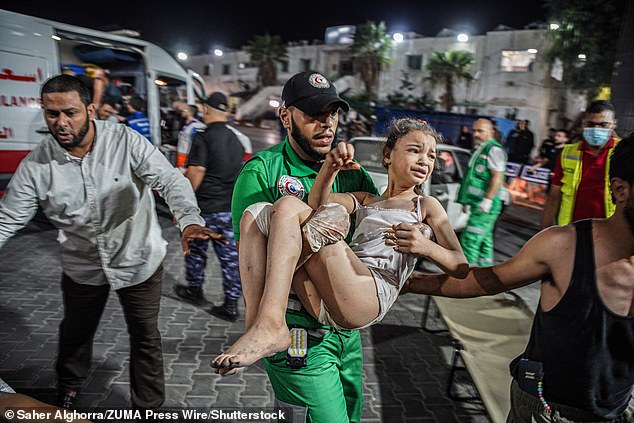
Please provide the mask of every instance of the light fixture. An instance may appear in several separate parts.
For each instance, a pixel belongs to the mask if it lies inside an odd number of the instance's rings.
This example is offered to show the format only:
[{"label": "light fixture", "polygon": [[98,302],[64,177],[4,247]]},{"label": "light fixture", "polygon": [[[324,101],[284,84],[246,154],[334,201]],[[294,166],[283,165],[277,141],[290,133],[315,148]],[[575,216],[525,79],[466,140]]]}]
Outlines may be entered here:
[{"label": "light fixture", "polygon": [[400,43],[404,40],[404,36],[402,33],[398,32],[395,32],[392,37],[395,43]]},{"label": "light fixture", "polygon": [[223,56],[223,50],[217,48],[215,49],[214,50],[214,55],[218,56],[219,57]]},{"label": "light fixture", "polygon": [[188,55],[184,52],[181,51],[177,53],[177,59],[181,61],[186,61],[188,59]]},{"label": "light fixture", "polygon": [[527,51],[528,53],[533,54],[537,54],[538,52],[538,50],[533,48],[529,48]]},{"label": "light fixture", "polygon": [[60,37],[54,34],[50,36],[52,37],[51,38],[57,41],[60,41],[61,39]]},{"label": "light fixture", "polygon": [[469,38],[468,34],[464,33],[460,33],[457,37],[457,41],[459,42],[463,42],[463,43],[468,41],[469,39]]},{"label": "light fixture", "polygon": [[159,79],[157,79],[153,82],[157,85],[160,86],[166,86],[168,85],[167,82],[164,81]]},{"label": "light fixture", "polygon": [[556,31],[557,30],[561,27],[560,26],[558,23],[551,23],[549,26],[550,30]]},{"label": "light fixture", "polygon": [[579,60],[584,61],[588,58],[587,57],[586,54],[583,53],[579,53],[581,54],[577,54],[579,55],[577,56]]},{"label": "light fixture", "polygon": [[274,108],[278,108],[280,106],[280,102],[278,100],[272,99],[270,100],[269,101],[269,105]]}]

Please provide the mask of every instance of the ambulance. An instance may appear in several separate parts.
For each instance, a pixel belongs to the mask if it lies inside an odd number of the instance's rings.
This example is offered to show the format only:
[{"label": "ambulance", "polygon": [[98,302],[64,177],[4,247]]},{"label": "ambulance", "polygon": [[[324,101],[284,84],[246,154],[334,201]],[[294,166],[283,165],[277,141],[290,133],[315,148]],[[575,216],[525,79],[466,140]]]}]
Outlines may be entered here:
[{"label": "ambulance", "polygon": [[170,140],[165,139],[174,133],[165,124],[165,116],[173,112],[173,106],[180,103],[192,104],[204,96],[204,83],[198,74],[184,68],[167,52],[155,45],[143,40],[46,20],[0,9],[0,197],[21,160],[48,134],[41,107],[40,90],[42,83],[50,77],[61,73],[63,69],[70,69],[76,73],[86,72],[97,67],[108,70],[111,84],[117,83],[123,94],[138,94],[146,101],[153,142],[159,146]]}]

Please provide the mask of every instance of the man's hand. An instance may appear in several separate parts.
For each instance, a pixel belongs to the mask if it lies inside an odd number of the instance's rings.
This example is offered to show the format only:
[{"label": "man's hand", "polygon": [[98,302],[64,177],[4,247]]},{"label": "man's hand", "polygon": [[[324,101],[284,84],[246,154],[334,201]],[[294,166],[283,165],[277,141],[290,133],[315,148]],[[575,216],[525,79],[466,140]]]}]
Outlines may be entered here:
[{"label": "man's hand", "polygon": [[224,245],[228,245],[228,242],[223,235],[217,233],[209,229],[196,224],[192,224],[187,226],[183,231],[181,238],[181,244],[185,255],[189,255],[189,243],[196,239],[211,239],[220,242]]},{"label": "man's hand", "polygon": [[489,213],[491,209],[493,201],[492,199],[487,198],[483,198],[479,204],[478,205],[478,210],[479,210],[484,213]]},{"label": "man's hand", "polygon": [[350,144],[343,142],[341,142],[326,155],[325,165],[335,170],[356,170],[360,169],[360,165],[353,161],[354,155],[354,147]]}]

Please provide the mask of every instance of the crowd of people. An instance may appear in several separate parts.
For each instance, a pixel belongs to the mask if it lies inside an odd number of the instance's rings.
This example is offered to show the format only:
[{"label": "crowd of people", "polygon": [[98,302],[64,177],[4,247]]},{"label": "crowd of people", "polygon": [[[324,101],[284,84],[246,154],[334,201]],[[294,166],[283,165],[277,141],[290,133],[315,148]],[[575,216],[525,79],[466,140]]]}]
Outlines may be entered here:
[{"label": "crowd of people", "polygon": [[[296,74],[285,83],[278,117],[286,133],[282,142],[245,161],[245,136],[227,123],[229,111],[226,95],[215,91],[204,100],[200,122],[196,104],[184,107],[177,168],[171,165],[149,139],[139,113],[143,106],[133,98],[127,100],[127,126],[114,119],[118,106],[102,94],[107,91],[93,79],[93,91],[78,77],[64,74],[47,80],[41,88],[42,109],[51,135],[23,160],[0,201],[0,247],[33,217],[38,207],[60,231],[64,317],[60,326],[57,374],[60,406],[71,409],[90,368],[93,338],[111,288],[117,292],[130,334],[130,386],[132,407],[139,410],[160,408],[165,399],[161,338],[157,323],[166,245],[155,213],[153,189],[168,203],[180,230],[187,283],[174,286],[177,296],[197,304],[206,304],[202,289],[210,240],[222,267],[224,302],[208,309],[213,316],[233,322],[238,319],[240,297],[244,300],[245,334],[210,363],[217,373],[229,377],[262,358],[278,405],[292,410],[292,421],[359,422],[363,405],[361,340],[358,329],[380,322],[400,294],[412,293],[463,298],[495,294],[541,280],[541,297],[527,349],[510,365],[512,378],[510,422],[593,421],[627,422],[634,420],[634,402],[630,401],[634,384],[634,172],[634,137],[616,138],[614,108],[607,102],[592,102],[586,110],[581,138],[568,145],[566,131],[552,131],[552,142],[542,144],[537,164],[529,163],[535,138],[523,119],[502,143],[493,119],[479,119],[461,131],[459,143],[474,150],[457,198],[471,214],[466,228],[458,240],[439,201],[420,192],[434,170],[440,136],[428,123],[407,117],[393,122],[381,156],[388,175],[388,188],[380,194],[366,171],[354,160],[354,147],[344,142],[334,145],[340,113],[350,107],[324,75],[310,71]],[[507,161],[554,170],[542,225],[547,229],[534,236],[515,257],[501,264],[493,262],[493,232],[502,204],[500,196]],[[414,270],[419,256],[436,263],[443,273],[430,276]]]}]

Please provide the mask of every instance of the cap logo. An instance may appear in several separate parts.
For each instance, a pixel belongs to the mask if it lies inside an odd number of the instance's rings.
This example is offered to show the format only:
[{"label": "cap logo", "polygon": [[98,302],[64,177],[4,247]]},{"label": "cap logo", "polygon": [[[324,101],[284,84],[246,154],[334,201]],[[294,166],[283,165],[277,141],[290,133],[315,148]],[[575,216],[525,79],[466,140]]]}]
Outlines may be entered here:
[{"label": "cap logo", "polygon": [[328,80],[322,75],[317,73],[314,73],[310,75],[308,80],[311,85],[316,88],[325,89],[330,87],[330,84]]},{"label": "cap logo", "polygon": [[301,200],[305,197],[305,189],[302,183],[297,178],[287,175],[282,175],[278,181],[278,189],[281,195],[285,196],[289,195],[294,196]]}]

